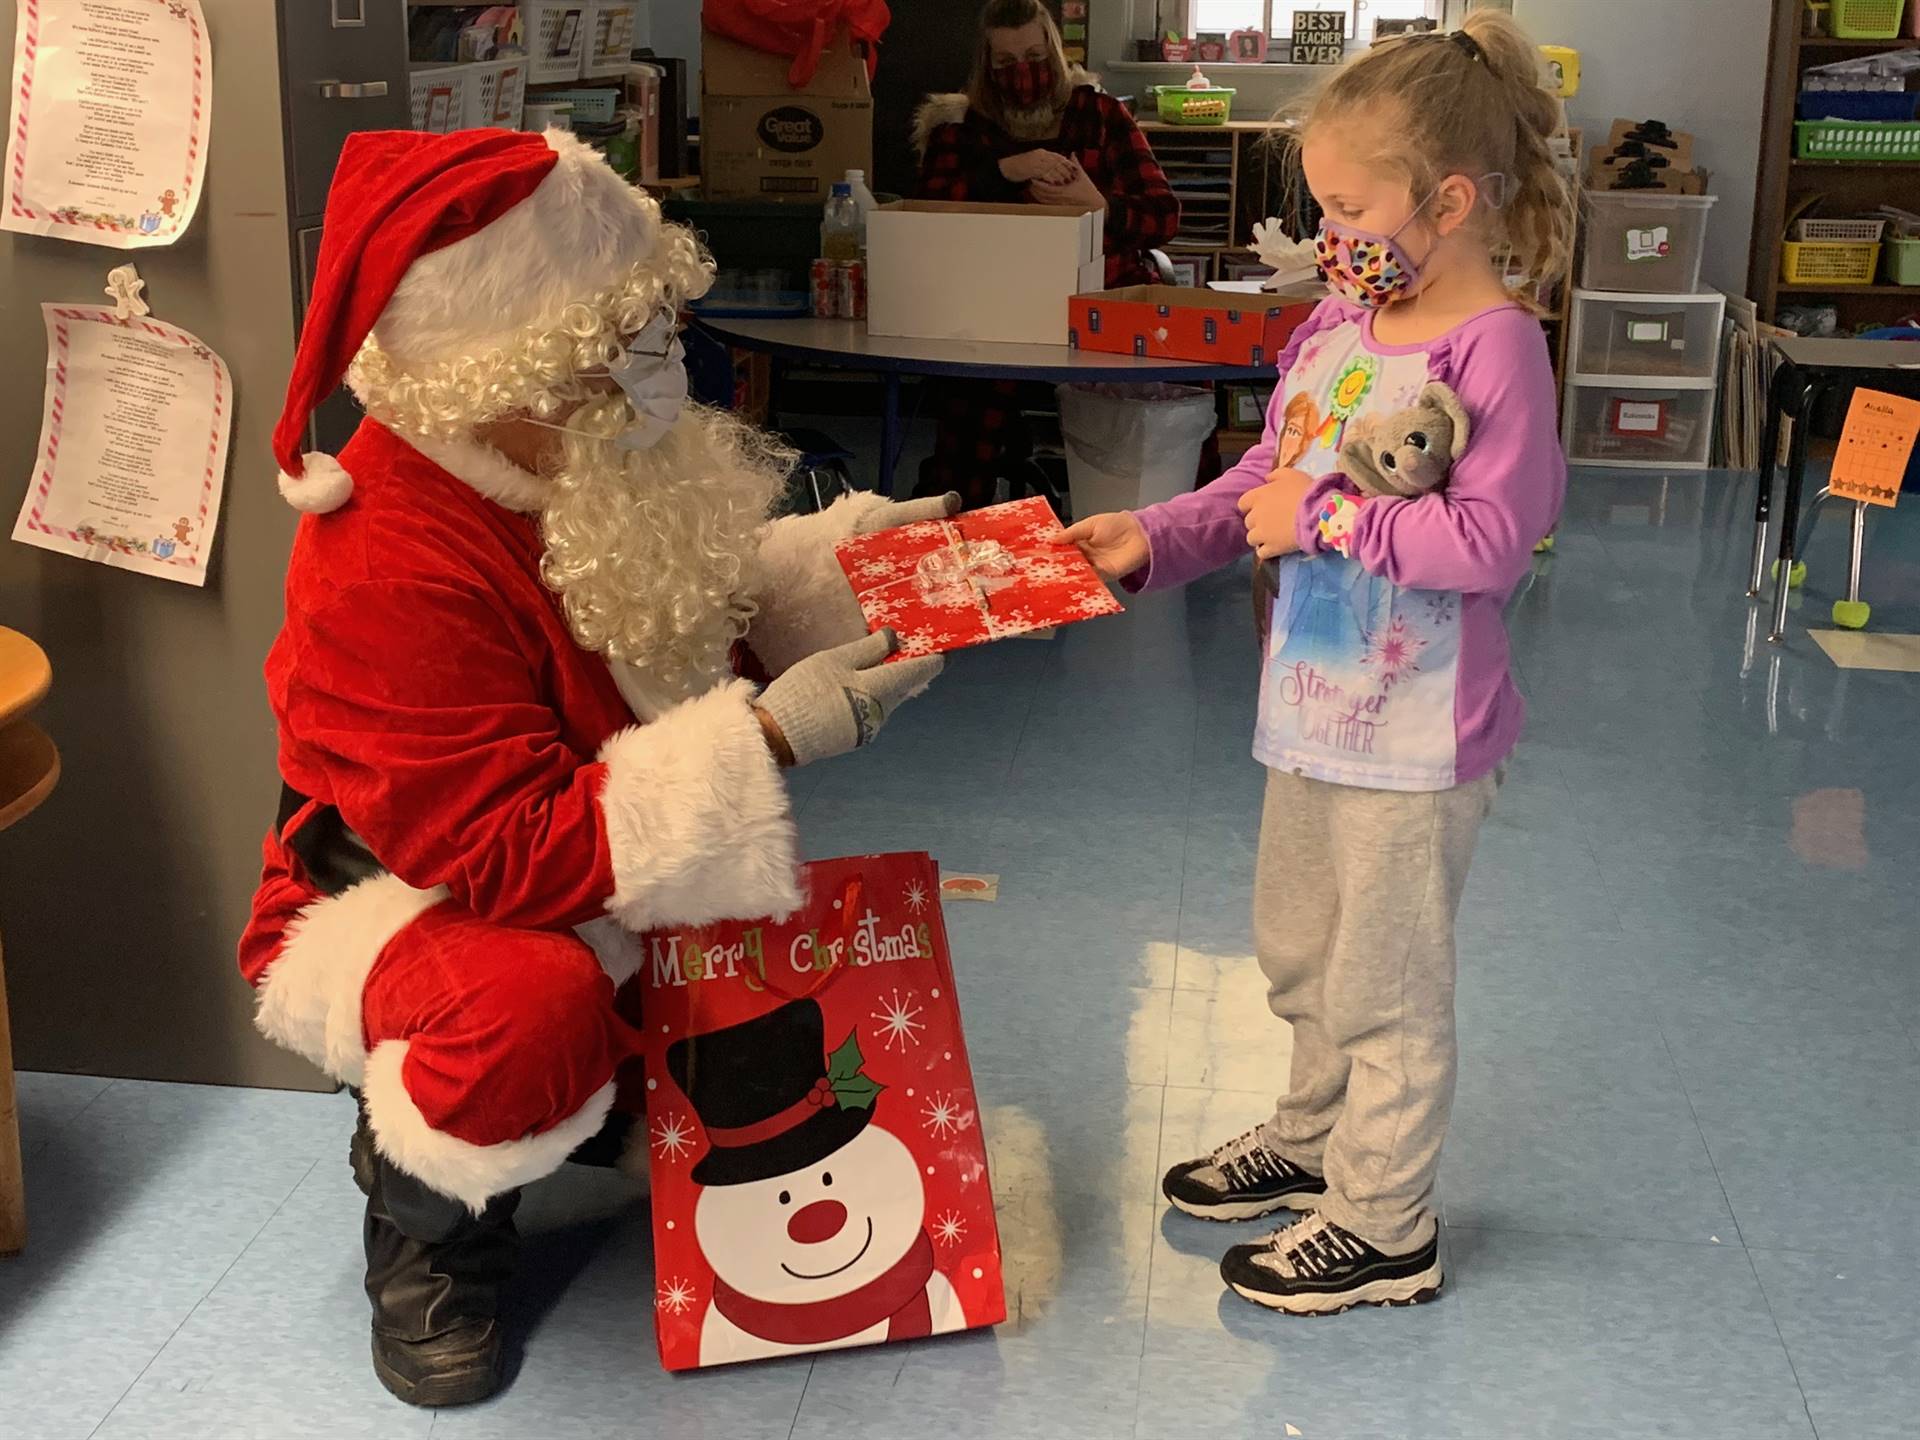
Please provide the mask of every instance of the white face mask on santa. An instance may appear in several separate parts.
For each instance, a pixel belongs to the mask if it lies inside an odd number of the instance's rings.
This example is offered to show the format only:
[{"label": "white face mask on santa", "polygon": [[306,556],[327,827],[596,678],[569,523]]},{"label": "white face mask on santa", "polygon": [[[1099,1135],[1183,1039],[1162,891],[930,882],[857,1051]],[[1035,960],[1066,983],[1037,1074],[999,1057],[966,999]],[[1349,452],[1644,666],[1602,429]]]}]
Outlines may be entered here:
[{"label": "white face mask on santa", "polygon": [[[615,381],[633,411],[633,420],[612,438],[617,448],[627,451],[652,449],[679,420],[689,397],[684,347],[676,331],[675,315],[662,311],[629,341],[622,358],[602,372],[583,372],[583,379],[603,375]],[[558,431],[602,438],[579,428],[529,417],[529,423]]]}]

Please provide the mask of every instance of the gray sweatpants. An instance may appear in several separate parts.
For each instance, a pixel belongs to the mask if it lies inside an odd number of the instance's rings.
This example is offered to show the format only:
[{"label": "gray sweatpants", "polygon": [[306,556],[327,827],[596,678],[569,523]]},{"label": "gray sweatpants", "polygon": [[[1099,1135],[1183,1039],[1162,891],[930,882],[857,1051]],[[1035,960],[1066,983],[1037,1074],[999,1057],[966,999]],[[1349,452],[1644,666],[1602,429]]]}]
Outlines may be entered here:
[{"label": "gray sweatpants", "polygon": [[1273,1012],[1293,1025],[1292,1073],[1265,1133],[1270,1148],[1326,1178],[1325,1216],[1382,1249],[1402,1249],[1425,1229],[1456,1079],[1454,920],[1481,824],[1490,812],[1499,780],[1493,776],[1441,792],[1411,793],[1355,788],[1269,771],[1255,884],[1254,937]]}]

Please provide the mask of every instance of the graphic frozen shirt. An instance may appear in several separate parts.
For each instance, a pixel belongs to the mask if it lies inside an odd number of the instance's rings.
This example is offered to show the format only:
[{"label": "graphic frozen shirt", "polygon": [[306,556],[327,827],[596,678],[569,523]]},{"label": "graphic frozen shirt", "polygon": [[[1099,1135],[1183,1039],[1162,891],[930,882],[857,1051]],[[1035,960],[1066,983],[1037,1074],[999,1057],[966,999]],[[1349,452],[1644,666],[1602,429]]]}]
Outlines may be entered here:
[{"label": "graphic frozen shirt", "polygon": [[[1432,790],[1454,784],[1460,601],[1455,593],[1403,589],[1369,573],[1356,561],[1331,553],[1312,557],[1293,555],[1279,560],[1254,746],[1255,758],[1272,767],[1336,783],[1400,790]],[[1413,404],[1430,375],[1427,351],[1382,356],[1366,349],[1360,324],[1350,321],[1309,337],[1285,378],[1275,465],[1320,476],[1339,469],[1337,450],[1349,423],[1362,414],[1399,410]]]}]

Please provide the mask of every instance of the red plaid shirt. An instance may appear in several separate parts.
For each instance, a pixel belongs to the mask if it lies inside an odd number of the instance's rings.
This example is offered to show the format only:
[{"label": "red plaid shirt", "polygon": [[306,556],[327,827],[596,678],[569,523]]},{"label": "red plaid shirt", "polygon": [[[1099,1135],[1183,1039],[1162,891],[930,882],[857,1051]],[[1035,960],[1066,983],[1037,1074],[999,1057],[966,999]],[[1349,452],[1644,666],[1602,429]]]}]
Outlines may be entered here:
[{"label": "red plaid shirt", "polygon": [[1007,180],[998,168],[1001,159],[1038,148],[1077,158],[1106,201],[1106,286],[1152,283],[1158,278],[1146,252],[1171,241],[1179,228],[1180,205],[1145,137],[1121,103],[1087,85],[1072,91],[1055,138],[1039,142],[1017,141],[976,111],[969,110],[964,121],[940,126],[930,134],[922,170],[922,196],[931,200],[1015,203],[1028,199],[1027,187]]}]

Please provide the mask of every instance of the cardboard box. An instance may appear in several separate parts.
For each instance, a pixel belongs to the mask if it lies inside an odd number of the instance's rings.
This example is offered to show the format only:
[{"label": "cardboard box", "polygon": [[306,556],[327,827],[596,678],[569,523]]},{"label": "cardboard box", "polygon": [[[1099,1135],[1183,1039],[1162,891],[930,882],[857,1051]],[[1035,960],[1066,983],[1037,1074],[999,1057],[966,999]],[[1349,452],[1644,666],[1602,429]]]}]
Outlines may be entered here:
[{"label": "cardboard box", "polygon": [[638,128],[636,133],[637,179],[641,184],[655,184],[661,179],[661,87],[664,71],[657,65],[633,62],[624,74],[624,108]]},{"label": "cardboard box", "polygon": [[[1694,137],[1688,132],[1669,131],[1668,137],[1673,144],[1665,146],[1649,146],[1649,149],[1665,155],[1673,162],[1673,168],[1684,170],[1692,169],[1694,162]],[[1610,152],[1617,150],[1626,140],[1629,134],[1643,123],[1625,119],[1615,119],[1611,127],[1605,149]]]},{"label": "cardboard box", "polygon": [[1020,343],[1066,344],[1069,336],[1069,300],[1079,292],[1097,288],[1104,280],[1104,212],[1069,207],[903,201],[877,207],[868,217],[868,330],[875,335]]},{"label": "cardboard box", "polygon": [[829,197],[831,184],[856,167],[871,174],[873,103],[866,63],[844,30],[826,47],[813,80],[798,91],[786,82],[791,59],[755,50],[708,31],[702,35],[701,174],[704,196],[720,200],[756,199],[821,204]]},{"label": "cardboard box", "polygon": [[1268,294],[1231,294],[1205,289],[1155,285],[1140,285],[1077,295],[1070,302],[1069,344],[1086,350],[1223,364],[1262,365],[1274,362],[1292,333],[1326,294],[1325,288]]}]

